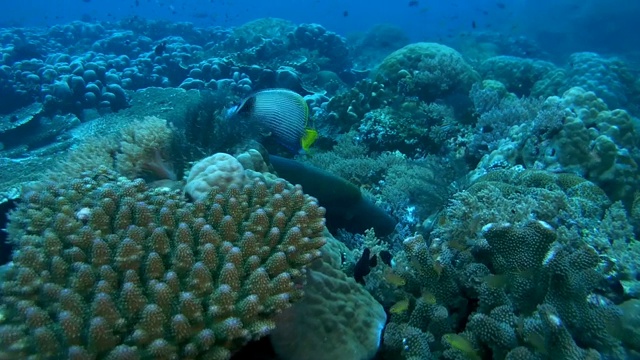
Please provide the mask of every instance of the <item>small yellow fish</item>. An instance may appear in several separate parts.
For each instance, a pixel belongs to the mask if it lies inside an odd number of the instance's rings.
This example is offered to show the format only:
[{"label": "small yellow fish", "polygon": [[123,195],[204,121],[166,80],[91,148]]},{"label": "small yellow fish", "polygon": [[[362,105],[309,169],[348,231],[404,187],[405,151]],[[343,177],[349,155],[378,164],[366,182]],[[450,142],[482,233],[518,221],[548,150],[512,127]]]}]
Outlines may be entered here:
[{"label": "small yellow fish", "polygon": [[403,286],[406,284],[406,280],[391,270],[387,270],[384,275],[384,279],[389,283],[398,287]]},{"label": "small yellow fish", "polygon": [[447,242],[447,245],[452,248],[461,252],[463,252],[469,249],[470,247],[466,242],[460,239],[455,239]]},{"label": "small yellow fish", "polygon": [[478,353],[474,348],[470,341],[462,336],[454,333],[451,333],[443,335],[443,339],[449,343],[453,348],[459,351],[465,355],[468,359],[475,360],[482,360]]},{"label": "small yellow fish", "polygon": [[437,303],[437,300],[434,294],[431,292],[425,289],[422,292],[421,299],[426,303],[430,305],[433,305]]},{"label": "small yellow fish", "polygon": [[491,274],[486,276],[485,277],[484,275],[483,280],[489,287],[494,288],[499,288],[503,287],[507,284],[508,280],[508,279],[507,275],[497,275]]},{"label": "small yellow fish", "polygon": [[400,314],[408,310],[409,304],[409,299],[407,298],[408,299],[401,300],[397,302],[390,308],[390,312],[394,314]]},{"label": "small yellow fish", "polygon": [[444,267],[440,261],[438,260],[436,260],[434,261],[433,270],[437,273],[438,277],[440,277],[444,269]]},{"label": "small yellow fish", "polygon": [[524,337],[524,340],[533,346],[535,350],[544,355],[548,355],[549,354],[546,346],[544,337],[540,334],[536,332],[531,332]]}]

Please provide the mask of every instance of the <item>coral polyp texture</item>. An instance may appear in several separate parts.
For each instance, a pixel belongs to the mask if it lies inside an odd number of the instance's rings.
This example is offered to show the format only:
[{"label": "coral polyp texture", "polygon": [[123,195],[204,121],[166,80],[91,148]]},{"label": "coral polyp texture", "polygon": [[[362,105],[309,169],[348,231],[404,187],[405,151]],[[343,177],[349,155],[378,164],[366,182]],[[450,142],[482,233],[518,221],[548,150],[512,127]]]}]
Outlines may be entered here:
[{"label": "coral polyp texture", "polygon": [[63,182],[49,183],[25,193],[24,200],[11,215],[8,231],[16,252],[1,284],[0,358],[43,359],[137,359],[228,359],[232,353],[248,341],[268,334],[274,327],[273,317],[302,296],[299,284],[304,280],[304,266],[321,256],[319,248],[324,245],[324,210],[315,200],[284,180],[278,180],[268,185],[257,178],[222,189],[214,185],[200,200],[188,202],[179,190],[151,189],[142,181],[115,177],[115,173],[103,170]]}]

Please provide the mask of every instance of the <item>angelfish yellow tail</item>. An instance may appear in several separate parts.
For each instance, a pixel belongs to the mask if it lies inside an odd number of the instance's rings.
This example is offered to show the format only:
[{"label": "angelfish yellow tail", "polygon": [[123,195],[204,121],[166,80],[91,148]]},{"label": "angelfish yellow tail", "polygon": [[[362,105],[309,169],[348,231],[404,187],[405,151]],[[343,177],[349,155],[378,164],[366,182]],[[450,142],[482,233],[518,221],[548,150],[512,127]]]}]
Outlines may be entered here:
[{"label": "angelfish yellow tail", "polygon": [[309,151],[310,148],[318,138],[318,132],[315,130],[310,128],[306,128],[304,134],[301,139],[301,146],[304,151]]}]

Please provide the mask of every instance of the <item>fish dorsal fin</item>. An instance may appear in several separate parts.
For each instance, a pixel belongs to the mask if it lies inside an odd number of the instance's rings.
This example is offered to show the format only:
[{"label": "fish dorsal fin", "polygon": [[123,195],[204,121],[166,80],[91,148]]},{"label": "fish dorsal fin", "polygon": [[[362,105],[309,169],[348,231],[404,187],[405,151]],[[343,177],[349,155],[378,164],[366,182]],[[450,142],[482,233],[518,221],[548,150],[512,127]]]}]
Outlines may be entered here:
[{"label": "fish dorsal fin", "polygon": [[239,115],[246,114],[250,114],[253,110],[255,106],[256,101],[256,97],[254,96],[249,96],[238,105],[238,107],[235,112],[235,113]]}]

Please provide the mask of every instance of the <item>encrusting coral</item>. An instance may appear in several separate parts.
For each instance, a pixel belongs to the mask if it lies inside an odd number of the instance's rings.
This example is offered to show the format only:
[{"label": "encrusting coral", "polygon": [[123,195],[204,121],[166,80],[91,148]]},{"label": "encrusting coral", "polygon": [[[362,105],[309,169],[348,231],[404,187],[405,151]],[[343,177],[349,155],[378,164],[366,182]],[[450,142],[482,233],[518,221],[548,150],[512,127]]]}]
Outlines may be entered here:
[{"label": "encrusting coral", "polygon": [[270,338],[276,352],[282,360],[304,359],[309,360],[368,360],[374,357],[380,344],[382,332],[387,317],[383,308],[364,287],[357,283],[352,277],[348,277],[341,269],[341,253],[348,250],[344,245],[327,233],[327,243],[322,249],[323,257],[310,264],[307,270],[307,281],[304,286],[304,298],[280,314],[276,318],[276,327]]},{"label": "encrusting coral", "polygon": [[224,191],[214,183],[206,194],[192,202],[185,201],[181,190],[148,187],[141,179],[128,180],[105,168],[76,178],[48,183],[25,193],[24,200],[10,216],[9,237],[15,248],[15,255],[4,276],[1,285],[0,358],[51,359],[55,358],[94,359],[152,358],[157,359],[224,359],[248,341],[268,334],[274,327],[273,316],[302,297],[303,267],[321,255],[319,248],[324,245],[324,209],[300,189],[280,179],[266,183],[259,178],[246,179],[245,183],[229,185]]}]

